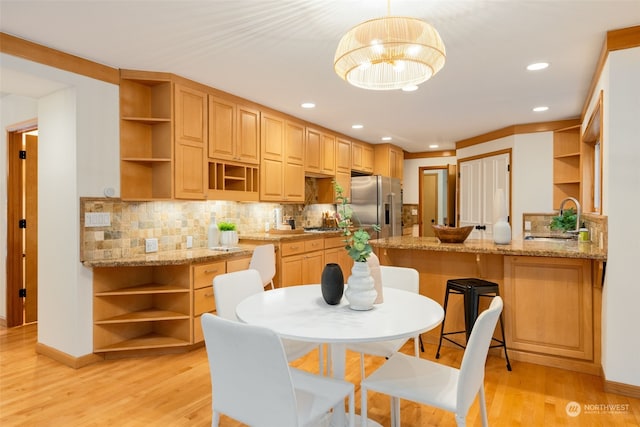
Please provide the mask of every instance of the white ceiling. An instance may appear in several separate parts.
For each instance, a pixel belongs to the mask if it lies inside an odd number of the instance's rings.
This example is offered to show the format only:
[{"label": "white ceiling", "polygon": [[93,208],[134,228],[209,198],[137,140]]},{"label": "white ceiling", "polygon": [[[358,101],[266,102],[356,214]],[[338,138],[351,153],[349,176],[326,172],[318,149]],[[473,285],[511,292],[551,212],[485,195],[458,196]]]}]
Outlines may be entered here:
[{"label": "white ceiling", "polygon": [[[363,140],[379,144],[381,136],[391,136],[395,144],[410,152],[429,151],[428,144],[440,144],[437,150],[453,148],[456,141],[515,124],[567,119],[579,117],[608,30],[640,25],[640,0],[490,0],[391,0],[391,14],[419,17],[435,25],[448,50],[445,68],[414,93],[363,90],[349,86],[333,72],[333,58],[339,39],[348,29],[364,20],[386,15],[386,0],[303,0],[113,1],[0,0],[0,31],[117,68],[163,71],[175,73]],[[3,71],[0,91],[36,97],[39,88]],[[538,60],[552,63],[547,70],[535,73],[526,71],[525,66]],[[303,110],[299,105],[306,100],[318,104],[314,110]],[[533,106],[549,105],[547,113],[532,113]],[[350,129],[355,122],[365,125],[362,130]]]}]

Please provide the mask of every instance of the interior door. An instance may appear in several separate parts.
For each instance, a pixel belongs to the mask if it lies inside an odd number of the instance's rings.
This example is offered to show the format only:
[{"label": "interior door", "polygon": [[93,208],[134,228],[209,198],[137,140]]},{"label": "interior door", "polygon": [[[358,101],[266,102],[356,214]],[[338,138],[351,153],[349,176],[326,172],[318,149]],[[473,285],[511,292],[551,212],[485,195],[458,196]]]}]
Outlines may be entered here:
[{"label": "interior door", "polygon": [[493,209],[496,190],[503,188],[508,212],[510,212],[510,161],[511,155],[510,151],[485,157],[461,161],[459,165],[459,200],[460,226],[472,225],[476,227],[468,237],[472,239],[491,239],[493,225],[495,221]]},{"label": "interior door", "polygon": [[435,237],[435,234],[431,225],[438,223],[438,211],[439,207],[438,202],[438,177],[437,173],[426,173],[422,175],[422,186],[423,196],[421,225],[423,237]]}]

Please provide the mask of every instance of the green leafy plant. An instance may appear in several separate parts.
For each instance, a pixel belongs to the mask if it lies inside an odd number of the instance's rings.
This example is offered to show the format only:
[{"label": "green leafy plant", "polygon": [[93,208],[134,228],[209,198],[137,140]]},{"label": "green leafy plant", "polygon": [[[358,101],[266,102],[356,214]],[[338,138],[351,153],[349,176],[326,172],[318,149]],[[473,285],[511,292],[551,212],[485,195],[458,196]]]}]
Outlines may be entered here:
[{"label": "green leafy plant", "polygon": [[[336,214],[336,221],[338,226],[342,231],[346,245],[345,248],[352,259],[357,262],[365,262],[372,252],[372,248],[369,243],[371,237],[367,231],[362,228],[352,231],[353,223],[353,210],[349,204],[348,199],[344,194],[344,189],[339,183],[333,181],[334,188],[336,195],[336,199],[338,202]],[[379,225],[372,225],[375,232],[380,230]]]},{"label": "green leafy plant", "polygon": [[577,217],[576,209],[570,208],[563,211],[562,215],[557,216],[552,218],[550,226],[551,230],[556,230],[567,231],[576,229]]},{"label": "green leafy plant", "polygon": [[234,231],[236,230],[236,226],[234,223],[228,222],[219,222],[218,225],[219,230],[222,231]]}]

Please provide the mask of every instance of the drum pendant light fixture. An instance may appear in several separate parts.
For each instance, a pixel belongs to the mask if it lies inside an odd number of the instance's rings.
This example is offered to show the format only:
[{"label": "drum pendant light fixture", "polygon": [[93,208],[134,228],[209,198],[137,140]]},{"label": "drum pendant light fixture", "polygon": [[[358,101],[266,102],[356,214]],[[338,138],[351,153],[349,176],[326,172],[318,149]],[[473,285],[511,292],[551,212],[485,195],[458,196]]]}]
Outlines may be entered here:
[{"label": "drum pendant light fixture", "polygon": [[388,0],[387,9],[387,16],[366,21],[354,27],[343,36],[338,45],[334,59],[334,70],[340,77],[356,87],[372,90],[394,90],[423,83],[441,70],[444,65],[446,54],[444,44],[436,28],[418,18],[390,16],[390,5]]}]

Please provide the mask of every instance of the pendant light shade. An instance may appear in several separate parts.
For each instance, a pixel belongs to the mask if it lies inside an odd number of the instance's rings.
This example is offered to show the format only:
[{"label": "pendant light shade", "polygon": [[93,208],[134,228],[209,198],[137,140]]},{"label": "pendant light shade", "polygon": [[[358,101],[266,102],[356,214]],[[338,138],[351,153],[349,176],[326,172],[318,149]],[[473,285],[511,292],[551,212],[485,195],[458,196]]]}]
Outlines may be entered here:
[{"label": "pendant light shade", "polygon": [[356,87],[373,90],[392,90],[422,83],[440,71],[444,65],[446,54],[444,44],[437,30],[422,20],[409,17],[387,16],[362,22],[346,33],[339,42],[334,59],[334,69],[340,77]]}]

